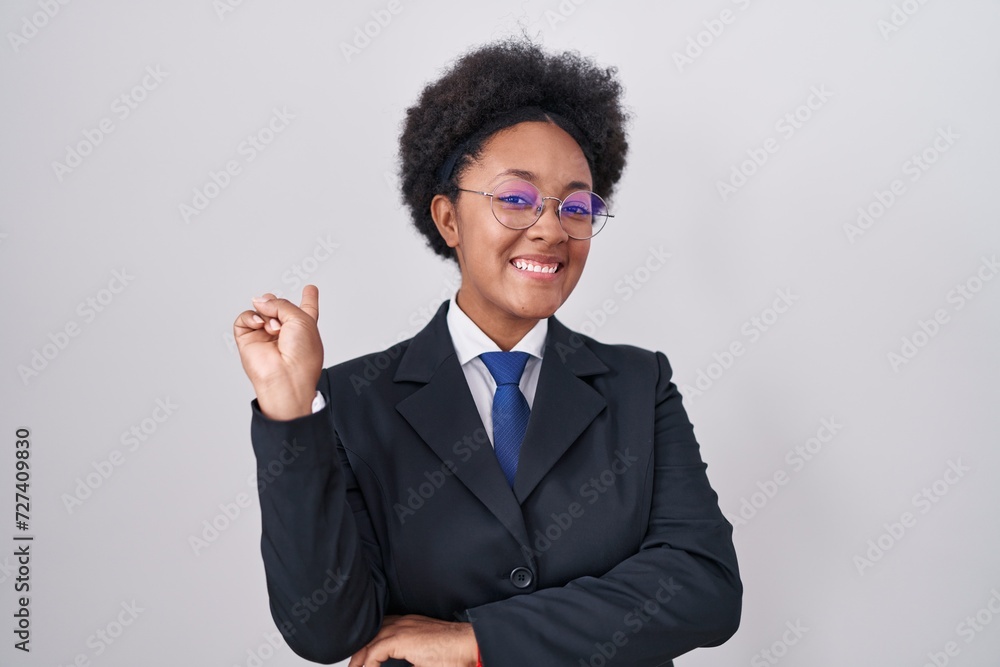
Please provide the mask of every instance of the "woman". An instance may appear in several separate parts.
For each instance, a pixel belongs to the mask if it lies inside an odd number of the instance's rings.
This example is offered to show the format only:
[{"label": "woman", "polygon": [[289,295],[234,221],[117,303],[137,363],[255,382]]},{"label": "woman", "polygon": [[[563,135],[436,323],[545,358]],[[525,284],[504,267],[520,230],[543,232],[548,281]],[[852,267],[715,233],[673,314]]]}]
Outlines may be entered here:
[{"label": "woman", "polygon": [[400,150],[403,193],[417,227],[435,252],[459,263],[462,285],[422,331],[392,348],[322,369],[323,349],[318,330],[318,289],[306,285],[299,306],[265,293],[234,324],[242,363],[255,388],[251,433],[261,479],[262,551],[273,618],[293,651],[310,660],[329,664],[351,656],[350,667],[407,664],[431,667],[554,665],[660,665],[693,648],[723,643],[738,629],[742,592],[730,526],[720,511],[665,355],[631,346],[604,344],[571,331],[553,316],[580,279],[592,240],[610,216],[604,202],[621,176],[627,150],[620,86],[614,74],[572,54],[548,55],[531,43],[512,41],[487,45],[464,56],[408,110]]}]

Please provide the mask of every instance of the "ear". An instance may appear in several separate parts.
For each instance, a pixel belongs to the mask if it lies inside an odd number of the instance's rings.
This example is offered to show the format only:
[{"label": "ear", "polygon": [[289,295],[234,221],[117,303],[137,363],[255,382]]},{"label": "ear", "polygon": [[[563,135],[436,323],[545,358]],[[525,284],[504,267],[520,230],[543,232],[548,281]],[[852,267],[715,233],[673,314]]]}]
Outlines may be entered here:
[{"label": "ear", "polygon": [[439,194],[434,196],[430,205],[430,211],[434,222],[440,234],[444,240],[447,246],[453,248],[457,247],[459,240],[459,235],[456,210],[455,205],[448,197],[442,194]]}]

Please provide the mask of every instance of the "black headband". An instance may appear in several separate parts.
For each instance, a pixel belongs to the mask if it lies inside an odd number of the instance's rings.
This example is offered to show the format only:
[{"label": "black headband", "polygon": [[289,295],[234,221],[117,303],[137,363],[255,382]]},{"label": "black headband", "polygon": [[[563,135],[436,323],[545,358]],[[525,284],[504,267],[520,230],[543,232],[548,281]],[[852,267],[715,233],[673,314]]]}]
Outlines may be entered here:
[{"label": "black headband", "polygon": [[461,157],[469,152],[469,149],[501,130],[521,122],[546,120],[554,123],[572,136],[582,149],[588,161],[592,165],[592,156],[587,142],[583,134],[575,124],[560,114],[533,106],[531,107],[520,107],[500,116],[496,117],[486,124],[475,133],[462,140],[451,152],[445,160],[438,171],[438,182],[442,184],[448,183],[453,175],[454,170]]},{"label": "black headband", "polygon": [[440,183],[447,183],[451,178],[455,167],[458,161],[467,151],[471,142],[471,138],[461,141],[458,146],[451,152],[439,170],[438,175],[438,179]]}]

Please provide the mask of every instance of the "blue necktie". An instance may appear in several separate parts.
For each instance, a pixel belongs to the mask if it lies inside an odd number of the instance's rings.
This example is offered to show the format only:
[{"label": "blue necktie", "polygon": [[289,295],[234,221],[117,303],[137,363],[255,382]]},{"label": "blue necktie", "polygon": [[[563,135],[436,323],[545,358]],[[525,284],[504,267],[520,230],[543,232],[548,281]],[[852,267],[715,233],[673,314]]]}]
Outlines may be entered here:
[{"label": "blue necktie", "polygon": [[530,410],[526,400],[519,388],[519,382],[529,356],[527,352],[487,352],[479,355],[498,384],[494,395],[492,412],[494,445],[495,453],[509,485],[513,487],[517,468],[520,448],[527,426]]}]

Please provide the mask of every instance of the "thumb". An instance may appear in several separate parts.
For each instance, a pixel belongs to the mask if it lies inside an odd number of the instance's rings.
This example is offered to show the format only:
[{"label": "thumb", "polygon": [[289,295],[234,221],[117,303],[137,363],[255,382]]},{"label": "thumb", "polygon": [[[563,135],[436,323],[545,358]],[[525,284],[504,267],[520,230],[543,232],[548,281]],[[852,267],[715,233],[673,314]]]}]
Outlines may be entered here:
[{"label": "thumb", "polygon": [[318,322],[319,315],[319,294],[318,287],[311,284],[303,286],[301,302],[299,308],[308,315]]}]

